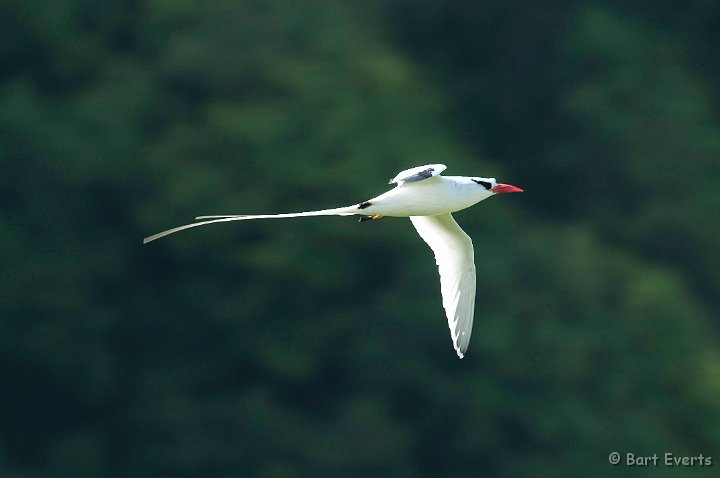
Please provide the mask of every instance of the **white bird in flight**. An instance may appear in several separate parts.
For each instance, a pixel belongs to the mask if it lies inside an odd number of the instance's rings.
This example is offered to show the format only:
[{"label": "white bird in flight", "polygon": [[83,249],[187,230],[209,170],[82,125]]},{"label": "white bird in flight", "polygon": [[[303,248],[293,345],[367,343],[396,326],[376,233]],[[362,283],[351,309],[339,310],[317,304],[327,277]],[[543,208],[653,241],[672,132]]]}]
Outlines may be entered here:
[{"label": "white bird in flight", "polygon": [[476,289],[476,276],[473,247],[471,239],[454,220],[451,213],[462,210],[496,194],[519,192],[524,190],[511,185],[498,183],[495,178],[452,176],[444,177],[439,174],[447,168],[442,164],[432,164],[413,168],[401,172],[388,183],[396,187],[374,198],[352,206],[306,212],[262,215],[228,215],[195,217],[199,222],[176,227],[145,238],[144,244],[179,231],[212,223],[260,219],[339,215],[339,216],[360,215],[360,221],[379,219],[384,216],[395,217],[409,217],[420,236],[432,248],[439,269],[442,299],[448,322],[454,347],[459,357],[463,358],[469,343],[473,321]]}]

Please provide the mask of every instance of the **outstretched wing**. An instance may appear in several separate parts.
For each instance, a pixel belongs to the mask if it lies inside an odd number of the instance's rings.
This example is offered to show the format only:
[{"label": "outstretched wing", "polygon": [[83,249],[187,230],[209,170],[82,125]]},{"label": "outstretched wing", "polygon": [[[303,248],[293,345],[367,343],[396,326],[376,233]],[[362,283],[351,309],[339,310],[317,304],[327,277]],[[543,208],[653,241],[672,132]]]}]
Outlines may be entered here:
[{"label": "outstretched wing", "polygon": [[420,166],[400,172],[396,177],[389,181],[389,184],[397,183],[399,187],[406,182],[414,182],[419,181],[440,175],[440,173],[446,169],[446,166],[442,164],[432,164],[430,165]]},{"label": "outstretched wing", "polygon": [[434,216],[414,216],[410,218],[418,233],[434,252],[440,275],[442,299],[455,349],[459,357],[463,357],[468,347],[473,323],[476,288],[476,274],[473,247],[471,239],[459,226],[450,214]]}]

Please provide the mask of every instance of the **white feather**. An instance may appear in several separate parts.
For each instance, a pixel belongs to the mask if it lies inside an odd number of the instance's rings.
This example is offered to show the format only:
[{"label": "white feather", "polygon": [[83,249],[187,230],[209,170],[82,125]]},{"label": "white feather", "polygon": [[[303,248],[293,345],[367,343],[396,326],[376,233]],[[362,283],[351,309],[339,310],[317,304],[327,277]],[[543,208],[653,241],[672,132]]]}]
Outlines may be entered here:
[{"label": "white feather", "polygon": [[163,237],[183,230],[214,223],[236,221],[260,219],[268,219],[287,218],[317,216],[339,215],[344,216],[358,214],[357,206],[349,206],[340,208],[294,213],[270,214],[258,215],[199,216],[195,219],[215,218],[211,220],[206,220],[177,227],[149,236],[143,239],[143,245]]},{"label": "white feather", "polygon": [[410,218],[418,233],[434,252],[440,275],[442,299],[448,322],[454,347],[459,357],[463,357],[468,347],[473,324],[476,287],[476,274],[474,260],[473,244],[470,238],[459,226],[450,214],[434,216],[414,216]]}]

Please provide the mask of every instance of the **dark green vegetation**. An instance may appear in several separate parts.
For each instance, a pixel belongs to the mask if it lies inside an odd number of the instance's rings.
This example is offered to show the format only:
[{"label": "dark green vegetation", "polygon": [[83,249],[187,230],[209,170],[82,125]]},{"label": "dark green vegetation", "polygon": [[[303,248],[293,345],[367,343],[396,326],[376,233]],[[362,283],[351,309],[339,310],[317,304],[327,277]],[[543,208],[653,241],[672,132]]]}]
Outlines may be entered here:
[{"label": "dark green vegetation", "polygon": [[[405,477],[716,476],[720,462],[720,266],[720,2],[678,2],[380,1],[374,2],[33,0],[0,2],[0,268],[0,474],[4,477]],[[475,241],[478,264],[478,313],[468,356],[459,361],[451,348],[433,257],[406,219],[385,219],[359,225],[354,218],[316,218],[214,225],[141,246],[142,237],[203,214],[288,212],[353,204],[385,191],[387,180],[403,168],[445,162],[449,174],[493,176],[526,189],[524,194],[492,199],[455,216]],[[610,467],[606,456],[612,451],[714,456],[713,469]]]}]

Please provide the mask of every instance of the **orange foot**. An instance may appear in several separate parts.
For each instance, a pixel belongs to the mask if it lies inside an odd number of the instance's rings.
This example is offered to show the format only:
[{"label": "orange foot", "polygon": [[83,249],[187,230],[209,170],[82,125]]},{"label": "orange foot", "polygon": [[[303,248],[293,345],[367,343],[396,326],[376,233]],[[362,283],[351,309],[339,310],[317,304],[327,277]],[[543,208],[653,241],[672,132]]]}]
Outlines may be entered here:
[{"label": "orange foot", "polygon": [[382,216],[380,215],[374,215],[370,216],[361,216],[358,221],[359,222],[363,222],[371,220],[376,220],[382,218]]}]

